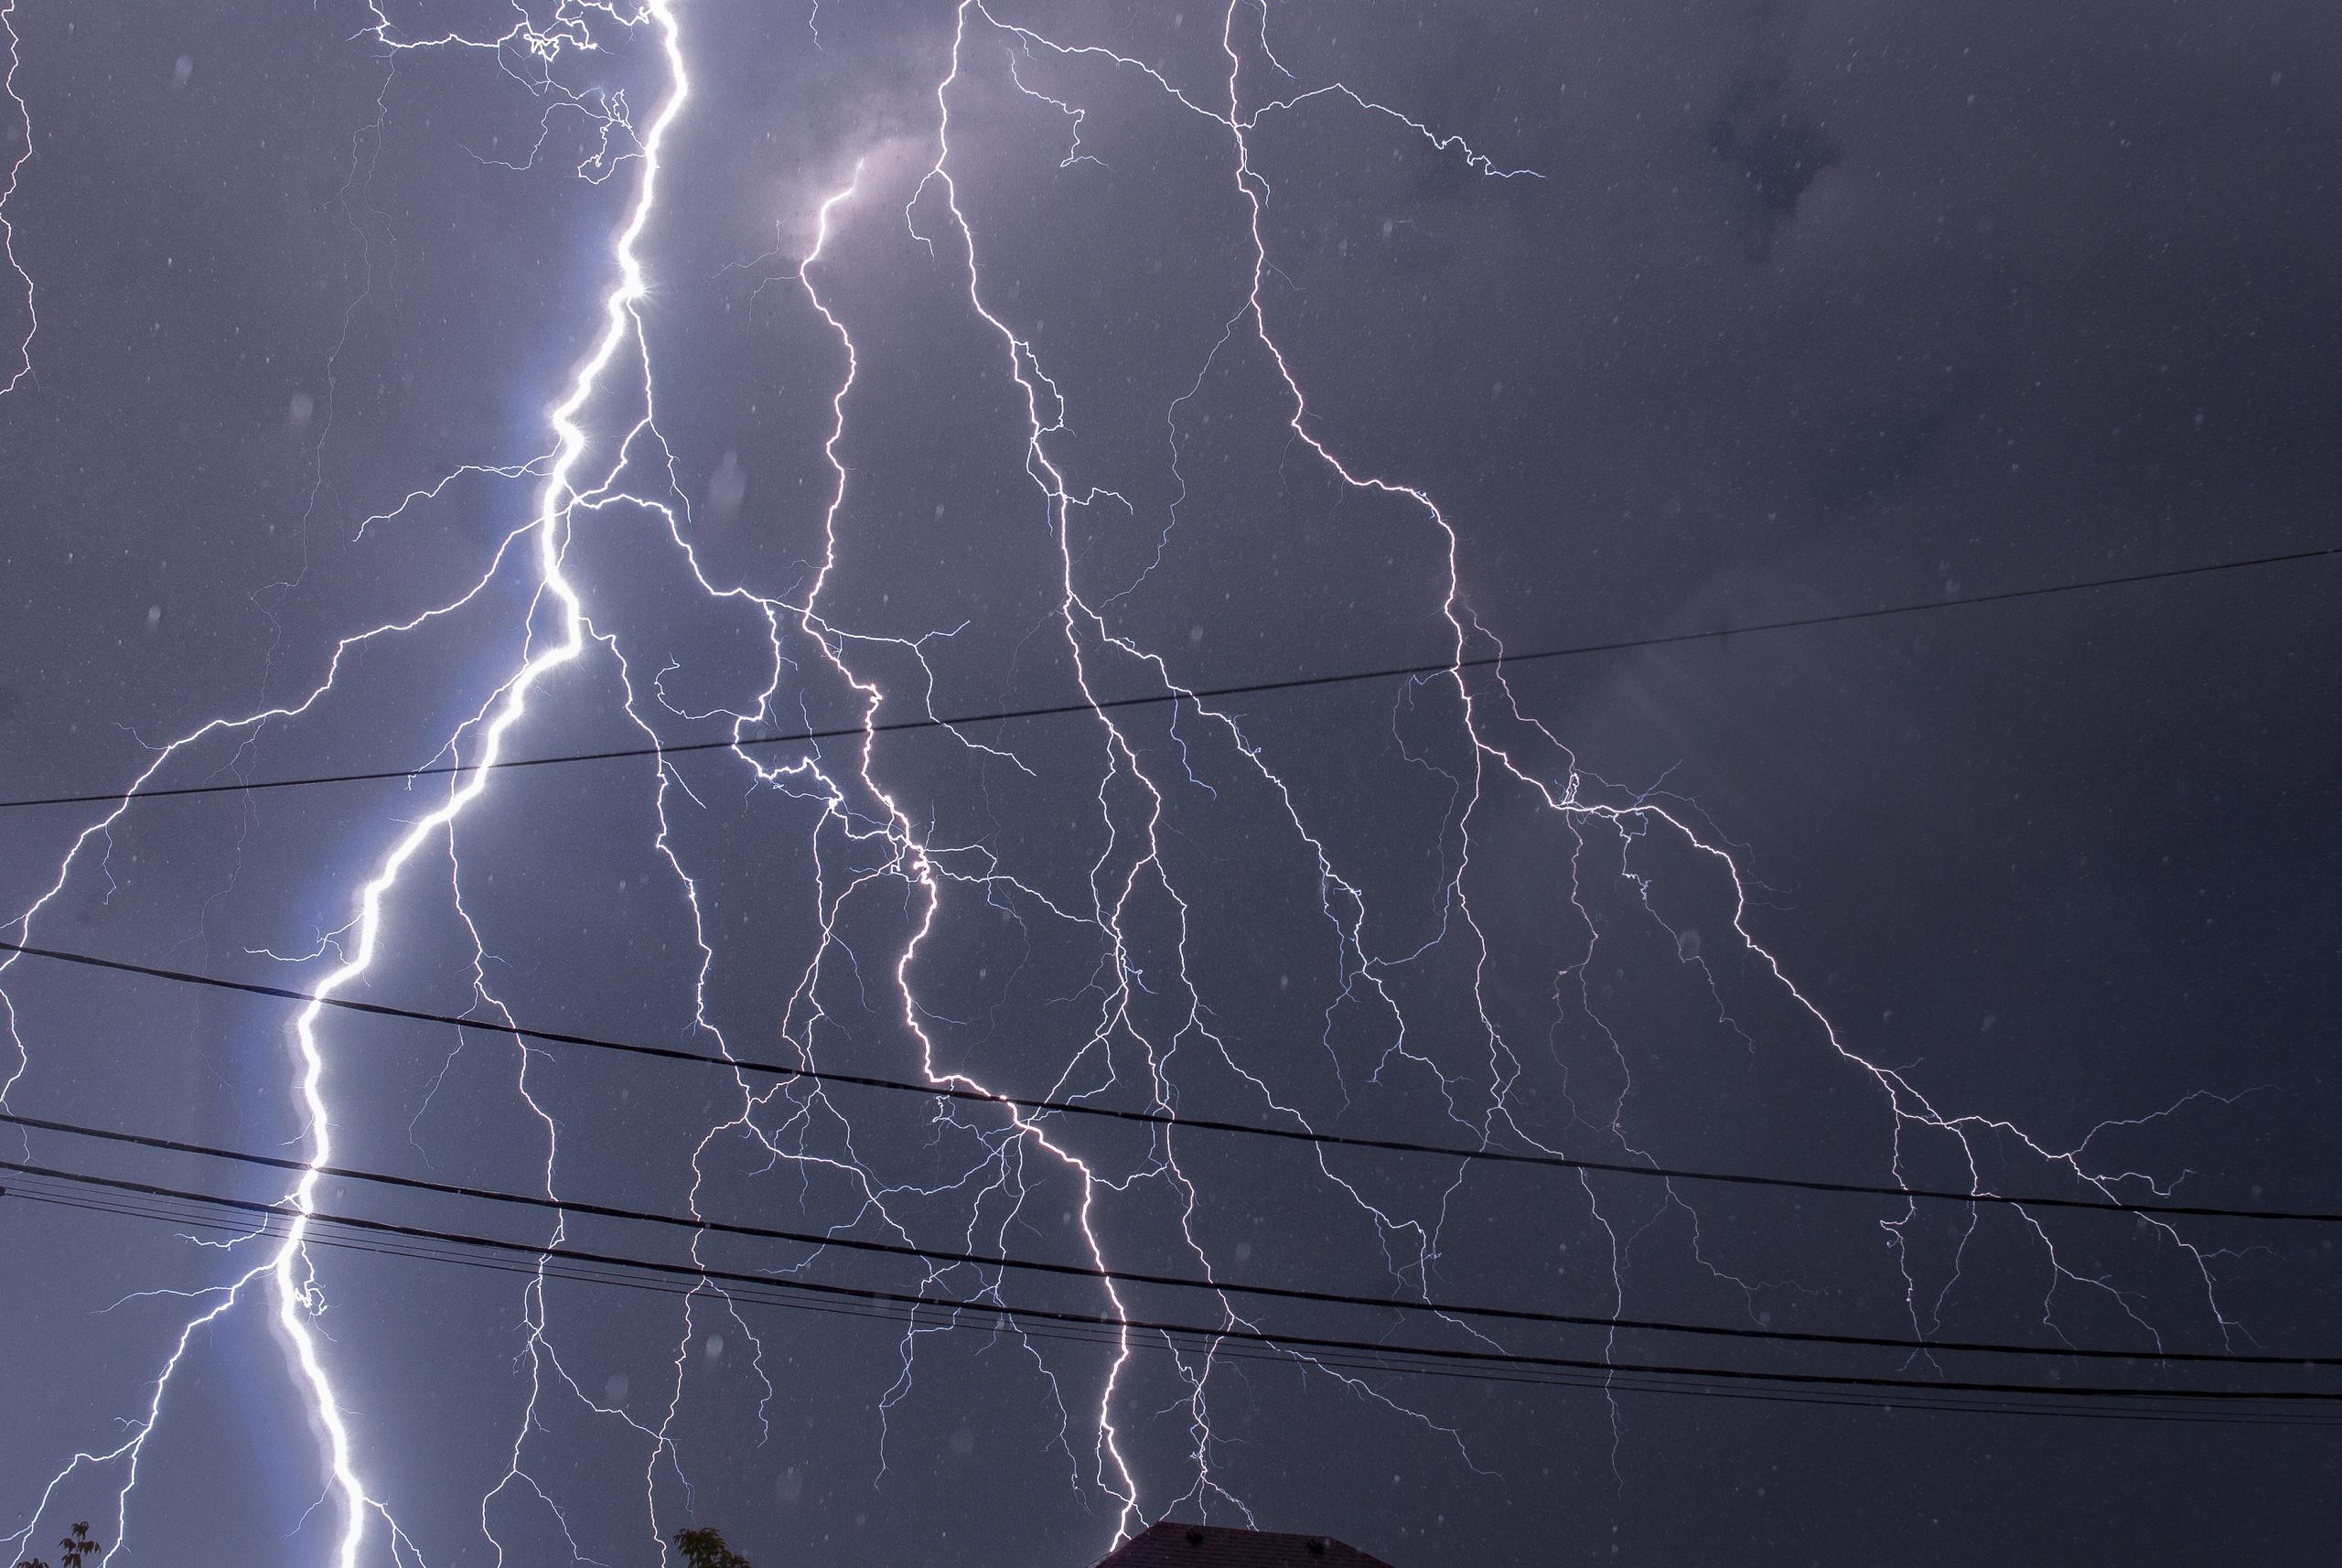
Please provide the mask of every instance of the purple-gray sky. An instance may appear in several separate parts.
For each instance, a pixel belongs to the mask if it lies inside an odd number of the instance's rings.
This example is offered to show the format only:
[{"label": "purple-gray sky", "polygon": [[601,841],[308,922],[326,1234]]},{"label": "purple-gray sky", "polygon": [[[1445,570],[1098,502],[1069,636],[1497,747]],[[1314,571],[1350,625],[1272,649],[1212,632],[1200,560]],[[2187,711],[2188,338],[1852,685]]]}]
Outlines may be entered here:
[{"label": "purple-gray sky", "polygon": [[[20,275],[0,267],[0,800],[418,767],[1069,703],[1728,628],[2320,549],[2342,542],[2342,13],[2314,4],[208,4],[107,9],[19,0],[4,209]],[[13,941],[480,1019],[470,1029],[328,1013],[312,1029],[335,1162],[569,1200],[956,1251],[1593,1317],[2047,1348],[2334,1354],[2332,1228],[1903,1204],[1305,1146],[774,1080],[577,1048],[521,1052],[498,1010],[547,1030],[1330,1133],[1893,1187],[2342,1208],[2330,1128],[2340,929],[2335,562],[2331,559],[1687,645],[1011,722],[494,773],[361,922],[359,891],[414,825],[451,803],[446,778],[0,811],[0,904]],[[2330,1370],[2170,1367],[1477,1322],[720,1238],[700,1262],[776,1286],[686,1299],[522,1260],[312,1248],[289,1306],[264,1269],[278,1242],[209,1248],[187,1205],[0,1173],[0,1547],[41,1551],[78,1518],[122,1565],[658,1562],[657,1536],[714,1524],[759,1565],[1080,1565],[1141,1519],[1337,1534],[1399,1564],[2315,1561],[2336,1526],[2337,1440],[2329,1426],[2070,1418],[1433,1375],[790,1295],[789,1281],[1273,1333],[1653,1364],[1928,1380],[2342,1391]],[[20,1115],[306,1158],[297,1007],[24,957],[3,972],[6,1109]],[[262,1201],[285,1173],[9,1128],[5,1157]],[[547,416],[594,354],[672,81],[661,38],[671,14],[689,94],[634,248],[647,286],[574,424],[565,458]],[[476,1201],[320,1184],[314,1207],[542,1245],[551,1219]],[[677,1262],[672,1230],[573,1215],[562,1245]],[[571,479],[548,588],[533,530],[549,471]],[[347,1428],[338,1468],[304,1338]]]}]

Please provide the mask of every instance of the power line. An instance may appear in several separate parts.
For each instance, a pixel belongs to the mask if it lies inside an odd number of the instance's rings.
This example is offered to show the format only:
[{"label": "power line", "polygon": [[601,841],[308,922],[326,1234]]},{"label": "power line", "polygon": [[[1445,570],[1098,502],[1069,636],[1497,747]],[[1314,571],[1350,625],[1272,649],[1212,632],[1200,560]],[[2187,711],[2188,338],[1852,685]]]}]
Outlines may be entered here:
[{"label": "power line", "polygon": [[914,1259],[930,1263],[1005,1269],[1112,1283],[1197,1290],[1339,1306],[1632,1332],[1653,1332],[1760,1341],[2084,1359],[2294,1367],[2342,1367],[2342,1356],[2139,1351],[1789,1330],[1573,1314],[1426,1299],[1415,1300],[1074,1264],[728,1222],[332,1165],[0,1112],[0,1123],[292,1173],[302,1172],[457,1198],[667,1227],[711,1234]]},{"label": "power line", "polygon": [[[531,1243],[313,1210],[310,1219],[377,1235],[431,1240],[529,1257],[542,1256],[726,1284],[735,1283],[1016,1322],[1024,1319],[1211,1341],[1233,1340],[1280,1348],[1297,1347],[1434,1362],[1566,1369],[1600,1374],[1687,1377],[1762,1384],[2001,1394],[2049,1398],[2319,1404],[2342,1402],[2342,1394],[2294,1388],[2259,1391],[2229,1389],[2159,1390],[2121,1385],[2034,1384],[1973,1380],[1922,1379],[1616,1361],[1449,1347],[1434,1347],[1268,1332],[1252,1327],[1125,1318],[981,1299],[940,1297],[800,1280],[776,1281],[770,1275]],[[236,1211],[291,1218],[281,1205],[71,1171],[28,1162],[0,1161],[0,1169],[131,1195],[213,1205]]]},{"label": "power line", "polygon": [[[492,763],[458,763],[258,780],[163,787],[137,790],[133,799],[149,800],[332,785],[462,776],[482,771],[664,757],[719,750],[801,744],[864,736],[1075,715],[1233,696],[1293,692],[1391,679],[1433,677],[1473,670],[1700,643],[1730,638],[1857,623],[1952,608],[1971,607],[2322,560],[2342,553],[2340,545],[1986,593],[1765,621],[1700,631],[1656,635],[1446,660],[1139,694],[1105,700],[990,710],[951,717],[925,716],[799,730],[746,737],[499,759]],[[127,797],[121,791],[0,800],[0,809],[120,803]]]},{"label": "power line", "polygon": [[0,951],[105,971],[379,1016],[508,1035],[542,1042],[682,1063],[762,1077],[898,1092],[1049,1114],[1076,1115],[1145,1125],[1250,1136],[1313,1145],[1577,1172],[1917,1201],[2076,1210],[2134,1216],[2338,1224],[2342,1212],[2094,1200],[2079,1197],[1977,1193],[1632,1164],[1554,1155],[1446,1145],[1197,1117],[901,1080],[534,1027],[488,1023],[479,1019],[154,966],[0,940]]},{"label": "power line", "polygon": [[[1552,1369],[1394,1365],[1387,1357],[1327,1351],[1306,1358],[1312,1367],[1505,1385],[1565,1388],[1840,1408],[2174,1423],[2332,1428],[2342,1420],[2298,1409],[2261,1412],[2173,1408],[2134,1402],[2104,1407],[1921,1392],[1887,1396],[1848,1391],[1777,1389]],[[687,1284],[613,1272],[563,1267],[550,1258],[526,1262],[471,1256],[458,1250],[417,1244],[385,1245],[338,1234],[314,1218],[304,1244],[491,1273],[545,1278],[684,1298],[704,1287],[697,1279]],[[95,1196],[18,1187],[0,1188],[0,1197],[14,1196],[35,1204],[249,1235],[283,1235],[293,1216],[277,1209],[256,1229],[195,1213],[181,1213]],[[919,1311],[887,1304],[800,1300],[737,1285],[720,1291],[726,1302],[808,1316],[919,1324]],[[1116,1345],[1120,1330],[1015,1323],[1012,1329],[1023,1338],[1087,1345]],[[1252,1345],[1212,1344],[1213,1359],[1291,1364],[1292,1352]]]}]

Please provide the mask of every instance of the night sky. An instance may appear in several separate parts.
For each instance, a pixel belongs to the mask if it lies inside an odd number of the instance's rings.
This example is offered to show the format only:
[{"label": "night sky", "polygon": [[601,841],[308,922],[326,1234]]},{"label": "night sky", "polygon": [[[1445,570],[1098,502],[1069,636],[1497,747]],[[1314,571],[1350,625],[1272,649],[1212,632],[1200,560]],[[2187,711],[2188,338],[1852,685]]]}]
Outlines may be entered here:
[{"label": "night sky", "polygon": [[[1895,1187],[2228,1208],[2342,1210],[2335,1025],[2342,921],[2342,11],[2315,0],[1510,5],[680,0],[84,5],[16,0],[0,347],[0,935],[12,943],[470,1021],[385,1017],[20,954],[0,966],[7,1112],[277,1159],[899,1249],[885,1252],[533,1208],[1,1125],[0,1261],[0,1562],[89,1522],[122,1568],[657,1563],[675,1530],[714,1525],[757,1564],[1079,1568],[1157,1517],[1337,1534],[1405,1568],[1499,1564],[2323,1562],[2342,1513],[2334,1405],[1947,1391],[1940,1382],[2342,1395],[2337,1369],[2077,1359],[2025,1349],[2337,1356],[2336,1225],[1905,1201]],[[1175,1125],[1190,1120],[1887,1189],[1830,1194],[1313,1144]],[[724,1058],[1152,1114],[1122,1121],[725,1068]],[[1987,1353],[1614,1328],[1614,1320],[2010,1347]],[[1096,1278],[1100,1269],[1362,1297],[1348,1305]],[[317,1222],[288,1250],[301,1208],[508,1243],[506,1251]],[[2274,557],[2292,560],[2035,597],[2010,592]],[[617,758],[450,775],[445,764],[613,751]],[[1456,1317],[1426,1301],[1569,1316],[1573,1325]],[[1434,1365],[1297,1339],[1480,1353]],[[1900,1380],[1907,1388],[1731,1380],[1731,1371]],[[515,1036],[514,1023],[714,1063]],[[373,781],[123,795],[361,772]]]}]

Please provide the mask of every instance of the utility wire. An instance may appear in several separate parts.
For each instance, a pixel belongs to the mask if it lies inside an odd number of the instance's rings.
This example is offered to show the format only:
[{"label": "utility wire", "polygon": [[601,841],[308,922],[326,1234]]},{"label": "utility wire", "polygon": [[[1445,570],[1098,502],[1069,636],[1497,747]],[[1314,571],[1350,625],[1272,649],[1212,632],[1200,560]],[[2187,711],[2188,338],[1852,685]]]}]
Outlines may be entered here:
[{"label": "utility wire", "polygon": [[[2106,1408],[1919,1394],[1883,1397],[1866,1393],[1716,1386],[1573,1372],[1394,1366],[1388,1359],[1326,1353],[1308,1358],[1313,1366],[1538,1387],[1553,1386],[1885,1410],[1914,1409],[1952,1412],[2251,1425],[2337,1426],[2342,1421],[2301,1410],[2249,1413],[2230,1409],[2188,1410],[2127,1404]],[[707,1286],[698,1280],[687,1284],[618,1272],[562,1268],[548,1260],[523,1261],[472,1256],[457,1249],[404,1244],[387,1246],[339,1235],[313,1222],[307,1242],[331,1248],[495,1273],[552,1278],[671,1296],[688,1296]],[[1,1190],[37,1204],[156,1220],[242,1236],[282,1234],[293,1216],[263,1221],[259,1229],[196,1214],[172,1212],[93,1196],[19,1187]],[[802,1301],[737,1286],[721,1293],[727,1301],[807,1315],[918,1324],[918,1312],[886,1305]],[[1014,1329],[1023,1337],[1087,1345],[1116,1345],[1119,1335],[1103,1329],[1017,1324]],[[1291,1353],[1260,1347],[1214,1345],[1213,1359],[1288,1362]]]},{"label": "utility wire", "polygon": [[[1882,1396],[1853,1391],[1731,1387],[1566,1370],[1393,1365],[1387,1358],[1326,1352],[1307,1358],[1311,1366],[1535,1387],[1559,1387],[1883,1410],[1914,1409],[1950,1412],[2178,1423],[2333,1427],[2342,1421],[2302,1409],[2249,1412],[2229,1407],[2201,1410],[2128,1402],[2103,1408],[1927,1393]],[[696,1279],[688,1283],[610,1271],[560,1266],[554,1260],[478,1257],[457,1249],[417,1243],[385,1244],[341,1235],[313,1218],[306,1241],[329,1248],[526,1277],[538,1276],[671,1296],[687,1296],[710,1286]],[[55,1192],[20,1186],[0,1191],[37,1204],[141,1219],[231,1233],[241,1239],[285,1233],[294,1215],[280,1209],[252,1226],[66,1189]],[[919,1312],[887,1304],[809,1301],[736,1285],[719,1292],[725,1301],[809,1316],[919,1324]],[[1086,1345],[1116,1345],[1118,1329],[1015,1323],[1013,1329],[1022,1337]],[[1213,1359],[1288,1362],[1293,1352],[1256,1346],[1214,1344],[1209,1349]]]},{"label": "utility wire", "polygon": [[[777,1281],[770,1275],[544,1245],[313,1210],[309,1218],[371,1234],[435,1241],[531,1257],[542,1256],[726,1284],[734,1283],[1012,1321],[1025,1319],[1216,1341],[1233,1340],[1280,1348],[1296,1347],[1438,1362],[1566,1369],[1593,1373],[1687,1377],[1762,1384],[2005,1394],[2049,1398],[2283,1403],[2342,1403],[2342,1393],[2294,1389],[2253,1391],[2231,1389],[2161,1390],[2122,1385],[2036,1384],[1973,1380],[1922,1379],[1618,1361],[1266,1332],[1253,1327],[1126,1318],[976,1298],[940,1297],[800,1280]],[[0,1161],[0,1169],[125,1194],[207,1204],[257,1215],[293,1218],[281,1205],[79,1172],[27,1162]]]},{"label": "utility wire", "polygon": [[946,718],[929,715],[740,737],[500,759],[491,763],[445,763],[412,768],[246,781],[159,787],[126,792],[67,794],[0,800],[0,809],[120,803],[125,799],[157,800],[344,784],[462,776],[478,772],[809,743],[879,734],[1066,716],[1242,695],[1285,693],[1391,679],[1435,677],[1472,670],[1707,642],[1729,638],[1864,622],[1951,608],[1970,607],[2309,562],[2342,555],[2340,545],[2035,586],[1758,622],[1706,630],[1640,637],[1431,662],[1146,693],[1096,701],[991,710]]},{"label": "utility wire", "polygon": [[688,1230],[696,1234],[722,1235],[913,1259],[934,1264],[1004,1269],[1105,1282],[1205,1291],[1341,1306],[1547,1325],[1765,1341],[1880,1348],[1917,1352],[1937,1351],[2151,1362],[2328,1368],[2342,1367],[2342,1355],[2261,1354],[2089,1348],[1748,1327],[1576,1314],[1424,1299],[1416,1300],[1082,1265],[735,1223],[327,1165],[0,1112],[0,1123],[292,1173],[306,1173],[464,1199]]},{"label": "utility wire", "polygon": [[[1311,1367],[1528,1387],[1553,1387],[1858,1409],[2174,1423],[2332,1428],[2342,1420],[2300,1409],[2253,1412],[2231,1408],[2191,1409],[2128,1402],[2107,1407],[1919,1392],[1888,1396],[1849,1391],[1772,1389],[1567,1370],[1402,1365],[1384,1357],[1324,1351],[1306,1358]],[[624,1273],[561,1267],[552,1259],[521,1260],[470,1255],[458,1249],[404,1243],[386,1245],[338,1234],[314,1218],[304,1244],[491,1273],[553,1279],[684,1298],[704,1288],[717,1289],[726,1302],[808,1316],[907,1323],[918,1328],[919,1312],[887,1304],[801,1300],[743,1286],[722,1289],[696,1280],[687,1283]],[[294,1216],[281,1210],[257,1228],[197,1213],[177,1212],[94,1195],[20,1186],[0,1188],[0,1197],[15,1197],[38,1205],[153,1220],[248,1237],[282,1234]],[[1019,1323],[1010,1326],[1022,1338],[1100,1346],[1118,1344],[1119,1330]],[[1208,1351],[1213,1359],[1290,1363],[1295,1354],[1281,1348],[1214,1343]]]},{"label": "utility wire", "polygon": [[2119,1201],[1897,1187],[1686,1168],[1362,1136],[1127,1109],[862,1075],[500,1023],[147,965],[0,940],[0,951],[105,971],[373,1015],[501,1034],[546,1043],[690,1064],[756,1076],[898,1092],[1052,1114],[1076,1115],[1160,1127],[1243,1135],[1306,1144],[1587,1173],[1918,1201],[2078,1210],[2133,1216],[2342,1224],[2342,1212]]}]

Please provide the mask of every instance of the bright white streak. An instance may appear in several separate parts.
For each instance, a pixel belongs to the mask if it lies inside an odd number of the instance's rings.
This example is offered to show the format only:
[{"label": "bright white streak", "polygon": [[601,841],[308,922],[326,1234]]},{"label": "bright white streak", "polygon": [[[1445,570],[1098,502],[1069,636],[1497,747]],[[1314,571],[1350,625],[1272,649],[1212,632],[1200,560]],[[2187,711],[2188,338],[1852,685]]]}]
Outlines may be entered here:
[{"label": "bright white streak", "polygon": [[22,283],[27,321],[26,333],[17,349],[18,364],[5,386],[0,386],[0,396],[11,392],[31,372],[30,347],[38,328],[34,282],[14,252],[15,231],[5,210],[16,192],[22,169],[32,156],[32,122],[29,109],[14,84],[20,59],[21,41],[12,21],[16,0],[0,0],[0,35],[5,35],[6,53],[5,75],[0,77],[0,94],[13,104],[23,126],[25,143],[7,167],[5,185],[0,185],[0,258]]},{"label": "bright white streak", "polygon": [[290,1345],[328,1444],[333,1484],[345,1517],[336,1568],[355,1568],[371,1499],[353,1466],[349,1430],[306,1318],[319,1298],[300,1266],[320,1169],[333,1159],[329,1108],[323,1093],[324,1058],[316,1026],[328,1002],[370,968],[381,940],[382,901],[414,855],[483,792],[501,750],[505,734],[525,715],[529,693],[546,674],[576,658],[586,641],[582,600],[564,575],[561,559],[573,471],[588,441],[578,417],[598,386],[602,372],[638,324],[633,306],[648,293],[642,267],[634,249],[653,208],[662,137],[688,97],[688,82],[671,0],[647,0],[647,10],[660,30],[671,88],[641,143],[644,169],[636,204],[613,249],[619,278],[604,300],[605,327],[594,349],[575,372],[568,393],[548,416],[559,445],[540,494],[533,525],[542,587],[561,602],[562,640],[532,654],[505,687],[501,702],[484,731],[475,769],[441,806],[412,824],[361,890],[352,954],[323,980],[295,1024],[302,1101],[311,1127],[308,1165],[294,1193],[295,1218],[273,1262],[278,1323]]}]

